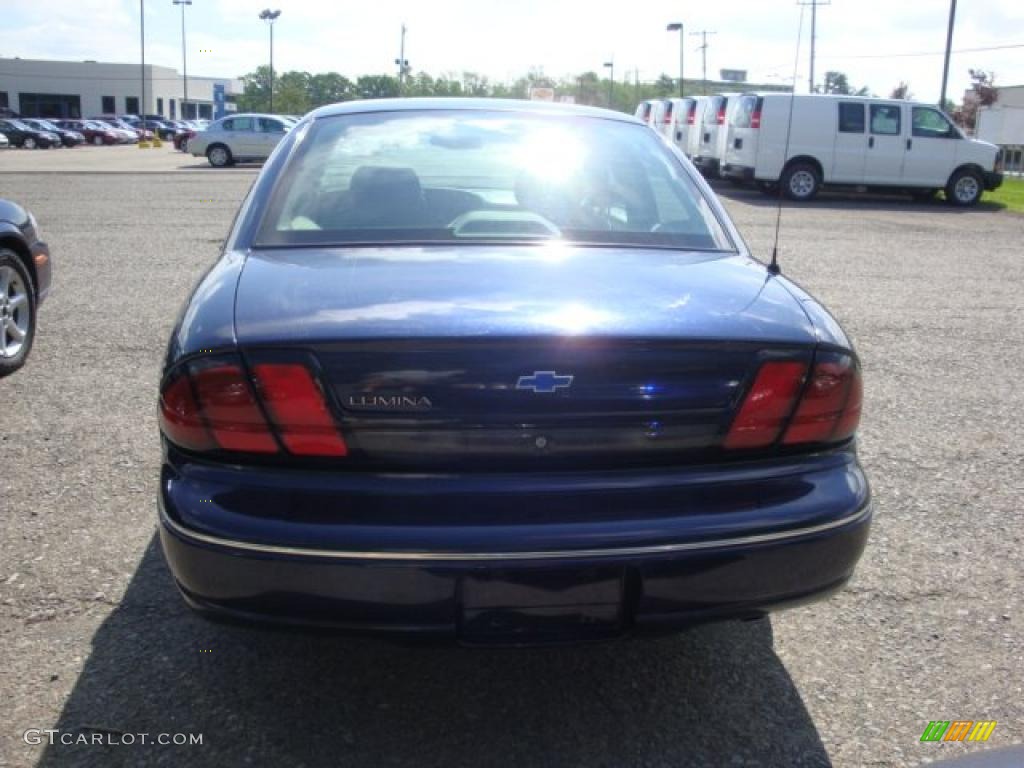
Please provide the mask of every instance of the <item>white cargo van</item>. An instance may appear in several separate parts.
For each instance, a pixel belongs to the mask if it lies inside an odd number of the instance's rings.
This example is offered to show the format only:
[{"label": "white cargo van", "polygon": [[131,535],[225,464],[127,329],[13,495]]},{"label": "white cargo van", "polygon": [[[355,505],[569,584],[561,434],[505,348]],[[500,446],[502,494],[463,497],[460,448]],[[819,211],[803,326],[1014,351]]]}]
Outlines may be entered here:
[{"label": "white cargo van", "polygon": [[651,109],[647,122],[654,130],[660,133],[667,105],[665,101],[661,100],[654,100],[651,104]]},{"label": "white cargo van", "polygon": [[[746,94],[740,96],[727,128],[727,143],[721,170],[727,178],[757,181],[766,192],[781,184],[783,193],[793,200],[809,200],[817,194],[823,184],[902,190],[924,199],[943,189],[949,203],[964,206],[976,204],[985,189],[993,190],[1003,182],[996,145],[966,138],[945,114],[933,105],[903,101],[831,95]],[[786,148],[791,106],[792,116],[788,154]]]},{"label": "white cargo van", "polygon": [[649,99],[638,104],[635,110],[634,116],[643,121],[649,123],[652,103]]},{"label": "white cargo van", "polygon": [[687,130],[686,143],[684,151],[687,156],[692,159],[698,154],[703,133],[702,128],[705,109],[711,97],[699,96],[694,98],[693,103],[690,107],[686,118]]},{"label": "white cargo van", "polygon": [[702,123],[699,127],[700,139],[698,148],[692,159],[697,168],[706,176],[716,179],[720,173],[720,167],[726,147],[727,133],[727,117],[730,106],[730,99],[736,98],[720,94],[709,97],[704,109]]},{"label": "white cargo van", "polygon": [[694,98],[674,98],[666,100],[666,108],[662,122],[661,131],[665,140],[676,145],[681,151],[686,152],[689,129],[687,118],[694,103]]}]

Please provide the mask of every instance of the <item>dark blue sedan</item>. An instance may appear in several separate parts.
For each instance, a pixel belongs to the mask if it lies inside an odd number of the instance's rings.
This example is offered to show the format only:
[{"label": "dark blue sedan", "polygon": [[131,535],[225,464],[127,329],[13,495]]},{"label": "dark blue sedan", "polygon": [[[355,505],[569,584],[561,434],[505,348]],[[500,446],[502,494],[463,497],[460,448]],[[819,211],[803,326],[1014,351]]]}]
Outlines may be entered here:
[{"label": "dark blue sedan", "polygon": [[502,101],[395,100],[332,105],[310,114],[279,143],[242,206],[220,259],[197,285],[172,333],[159,394],[164,450],[158,502],[163,549],[187,603],[211,617],[344,629],[430,634],[471,645],[599,640],[635,631],[665,631],[708,620],[748,618],[829,595],[848,581],[865,545],[873,507],[853,441],[863,401],[859,360],[839,325],[812,297],[753,258],[719,202],[687,161],[638,120],[602,110]]}]

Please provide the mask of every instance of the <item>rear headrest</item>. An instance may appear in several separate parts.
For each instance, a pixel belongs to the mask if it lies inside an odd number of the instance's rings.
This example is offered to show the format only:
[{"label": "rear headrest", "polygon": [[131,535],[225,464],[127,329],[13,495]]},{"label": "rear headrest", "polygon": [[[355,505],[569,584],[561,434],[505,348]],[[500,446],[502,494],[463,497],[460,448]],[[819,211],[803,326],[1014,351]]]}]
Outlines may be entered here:
[{"label": "rear headrest", "polygon": [[401,167],[369,166],[361,166],[354,173],[350,182],[350,188],[355,202],[385,198],[392,204],[401,205],[421,201],[421,185],[417,175],[413,169]]}]

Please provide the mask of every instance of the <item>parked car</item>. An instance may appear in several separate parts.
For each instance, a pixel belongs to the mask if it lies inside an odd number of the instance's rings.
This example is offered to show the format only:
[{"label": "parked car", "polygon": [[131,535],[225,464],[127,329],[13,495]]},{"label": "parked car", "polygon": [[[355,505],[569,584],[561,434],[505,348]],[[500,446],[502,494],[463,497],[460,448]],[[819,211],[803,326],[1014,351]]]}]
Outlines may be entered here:
[{"label": "parked car", "polygon": [[697,168],[708,178],[718,178],[720,174],[720,167],[726,147],[727,135],[727,126],[730,102],[736,98],[720,94],[709,97],[704,109],[703,121],[700,127],[700,136],[698,148],[692,159]]},{"label": "parked car", "polygon": [[[977,204],[985,190],[997,189],[1003,181],[998,146],[966,137],[942,111],[930,104],[849,96],[779,94],[743,94],[728,129],[729,137],[722,174],[734,178],[757,181],[769,192],[777,183],[791,200],[811,200],[824,185],[843,185],[906,191],[919,198],[929,198],[944,189],[946,200],[957,207]],[[792,115],[788,154],[786,148],[791,107]]]},{"label": "parked car", "polygon": [[117,144],[123,142],[123,136],[110,127],[90,120],[74,119],[64,119],[55,121],[60,128],[78,132],[84,135],[86,142],[99,146]]},{"label": "parked car", "polygon": [[10,118],[0,119],[0,132],[6,136],[11,145],[27,149],[46,148],[59,146],[61,141],[59,136],[55,133],[34,128],[18,119]]},{"label": "parked car", "polygon": [[293,124],[277,116],[261,114],[237,114],[214,122],[206,129],[188,140],[188,152],[197,157],[206,156],[213,167],[224,167],[238,162],[265,160],[284,136],[291,130]]},{"label": "parked car", "polygon": [[55,134],[60,138],[62,146],[69,147],[74,147],[85,142],[85,137],[81,132],[66,130],[47,120],[34,118],[20,118],[22,122],[37,130]]},{"label": "parked car", "polygon": [[32,214],[12,201],[0,199],[0,376],[11,374],[24,364],[33,344],[36,330],[37,310],[49,293],[51,284],[52,265],[48,246],[42,239],[37,222]]},{"label": "parked car", "polygon": [[[126,123],[116,118],[104,117],[93,117],[88,119],[94,123],[112,130],[117,134],[121,143],[136,143],[143,139],[143,132]],[[147,131],[148,138],[152,138],[152,134]]]},{"label": "parked car", "polygon": [[192,291],[171,335],[159,390],[162,463],[158,495],[160,536],[169,567],[188,604],[209,615],[300,625],[432,634],[475,645],[602,639],[633,631],[662,631],[714,619],[750,618],[834,592],[849,578],[865,545],[872,513],[869,486],[857,459],[854,437],[861,408],[861,368],[851,343],[825,309],[794,283],[753,258],[722,205],[689,163],[633,118],[605,110],[539,102],[461,99],[412,99],[339,104],[319,109],[285,136],[242,204],[219,260]]}]

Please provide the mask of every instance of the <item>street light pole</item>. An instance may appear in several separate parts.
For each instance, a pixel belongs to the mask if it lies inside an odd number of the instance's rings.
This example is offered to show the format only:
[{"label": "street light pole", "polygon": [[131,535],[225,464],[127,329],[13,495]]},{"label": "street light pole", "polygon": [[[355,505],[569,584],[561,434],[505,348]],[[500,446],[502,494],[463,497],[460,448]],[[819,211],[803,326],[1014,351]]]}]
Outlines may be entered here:
[{"label": "street light pole", "polygon": [[259,14],[259,18],[268,22],[270,33],[269,32],[270,48],[270,80],[269,103],[269,112],[273,113],[274,68],[273,65],[273,32],[274,22],[281,14],[281,10],[275,10],[265,9]]},{"label": "street light pole", "polygon": [[188,94],[187,83],[187,62],[186,45],[185,22],[185,5],[192,5],[192,0],[172,0],[173,4],[181,6],[181,22],[182,44],[183,68],[183,98],[181,110],[181,119],[185,120],[189,119],[187,113]]},{"label": "street light pole", "polygon": [[143,133],[138,143],[139,148],[147,148],[151,145],[145,139],[145,135],[144,131],[146,126],[145,116],[145,98],[146,94],[145,81],[145,45],[144,22],[144,0],[140,0],[140,37],[141,59],[140,78],[141,94],[139,106],[139,116],[142,122]]},{"label": "street light pole", "polygon": [[406,26],[403,22],[401,30],[400,57],[394,61],[398,66],[399,94],[402,94],[404,85],[405,77],[409,69],[408,62],[405,57],[405,48]]},{"label": "street light pole", "polygon": [[666,31],[679,31],[679,51],[680,55],[679,76],[680,97],[685,97],[684,80],[684,25],[680,22],[667,24]]},{"label": "street light pole", "polygon": [[614,59],[604,63],[604,67],[609,68],[610,72],[609,77],[609,82],[608,105],[609,109],[612,109],[614,80]]}]

